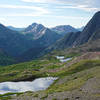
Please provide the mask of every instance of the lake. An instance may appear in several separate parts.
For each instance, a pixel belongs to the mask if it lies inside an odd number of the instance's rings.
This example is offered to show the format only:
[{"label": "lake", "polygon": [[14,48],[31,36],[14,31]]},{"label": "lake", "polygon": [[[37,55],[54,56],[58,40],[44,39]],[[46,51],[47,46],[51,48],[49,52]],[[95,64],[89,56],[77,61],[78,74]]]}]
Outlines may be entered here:
[{"label": "lake", "polygon": [[11,92],[12,93],[20,92],[33,91],[45,90],[46,89],[56,80],[59,78],[51,77],[47,77],[45,78],[40,78],[33,80],[35,81],[27,82],[4,82],[0,83],[0,94],[3,94]]}]

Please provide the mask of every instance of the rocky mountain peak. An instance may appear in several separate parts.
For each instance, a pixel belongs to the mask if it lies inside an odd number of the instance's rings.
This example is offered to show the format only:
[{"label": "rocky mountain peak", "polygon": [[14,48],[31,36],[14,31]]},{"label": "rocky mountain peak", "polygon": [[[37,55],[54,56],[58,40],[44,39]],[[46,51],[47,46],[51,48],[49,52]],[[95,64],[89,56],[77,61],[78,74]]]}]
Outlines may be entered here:
[{"label": "rocky mountain peak", "polygon": [[25,33],[30,32],[34,32],[41,31],[39,30],[46,28],[41,24],[34,23],[30,25],[25,29]]},{"label": "rocky mountain peak", "polygon": [[64,35],[70,32],[77,32],[78,30],[73,27],[69,25],[61,25],[57,26],[51,29],[54,31],[60,34]]}]

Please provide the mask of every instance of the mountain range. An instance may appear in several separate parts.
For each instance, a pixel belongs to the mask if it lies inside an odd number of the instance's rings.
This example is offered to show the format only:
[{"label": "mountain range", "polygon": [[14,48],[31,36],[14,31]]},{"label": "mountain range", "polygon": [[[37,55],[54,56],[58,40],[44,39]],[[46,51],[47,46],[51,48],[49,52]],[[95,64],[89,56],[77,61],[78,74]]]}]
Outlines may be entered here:
[{"label": "mountain range", "polygon": [[57,26],[53,28],[50,29],[58,33],[59,34],[64,35],[70,32],[77,32],[78,30],[73,27],[69,25],[61,25]]},{"label": "mountain range", "polygon": [[41,45],[43,48],[43,46],[47,47],[52,44],[62,36],[53,31],[48,28],[47,28],[41,24],[33,23],[33,24],[28,26],[23,32],[23,33],[28,39],[33,40],[34,40],[36,44]]},{"label": "mountain range", "polygon": [[54,50],[62,50],[68,48],[74,48],[81,45],[88,43],[89,43],[92,41],[98,41],[96,40],[100,39],[100,12],[97,12],[84,28],[83,31],[78,31],[78,29],[76,29],[69,25],[63,25],[57,26],[53,28],[50,29],[46,27],[41,24],[34,23],[28,26],[27,28],[19,30],[13,31],[16,29],[11,29],[11,27],[5,27],[4,25],[0,24],[0,48],[6,52],[9,56],[13,57],[19,61],[27,61],[40,57],[40,56],[46,54],[44,53],[50,52]]},{"label": "mountain range", "polygon": [[100,12],[97,12],[88,23],[84,28],[82,32],[74,32],[76,33],[72,32],[71,32],[67,34],[62,38],[57,41],[57,42],[47,49],[47,51],[53,50],[57,49],[56,50],[67,48],[71,48],[74,47],[74,48],[80,45],[93,41],[98,41],[96,40],[100,39]]},{"label": "mountain range", "polygon": [[40,24],[33,23],[33,24],[29,26],[22,31],[23,30],[19,31],[16,31],[12,30],[1,24],[0,25],[0,48],[5,51],[8,55],[15,58],[18,57],[17,61],[18,60],[19,62],[19,59],[23,54],[25,58],[26,52],[28,52],[28,51],[33,53],[30,54],[35,54],[31,57],[34,58],[41,52],[46,48],[56,42],[56,40],[58,40],[61,36],[55,32],[47,28]]}]

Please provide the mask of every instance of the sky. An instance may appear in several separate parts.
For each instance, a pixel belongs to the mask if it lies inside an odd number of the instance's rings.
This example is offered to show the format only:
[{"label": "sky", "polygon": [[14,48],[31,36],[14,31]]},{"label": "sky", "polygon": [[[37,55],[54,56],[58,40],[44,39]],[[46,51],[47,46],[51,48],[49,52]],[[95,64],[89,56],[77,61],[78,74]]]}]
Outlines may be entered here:
[{"label": "sky", "polygon": [[27,26],[32,24],[33,23],[37,23],[42,24],[47,27],[54,27],[58,25],[70,25],[76,28],[78,28],[86,25],[87,23],[91,18],[94,14],[95,13],[100,10],[100,0],[0,0],[0,23],[1,23],[6,26],[23,27],[27,27]]}]

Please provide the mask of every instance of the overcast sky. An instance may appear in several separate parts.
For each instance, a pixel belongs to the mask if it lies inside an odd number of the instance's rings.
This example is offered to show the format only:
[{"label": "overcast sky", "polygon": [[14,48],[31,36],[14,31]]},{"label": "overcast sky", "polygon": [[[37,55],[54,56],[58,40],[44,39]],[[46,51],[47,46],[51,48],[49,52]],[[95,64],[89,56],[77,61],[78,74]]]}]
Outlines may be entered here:
[{"label": "overcast sky", "polygon": [[35,22],[38,23],[45,25],[47,27],[53,27],[57,25],[72,25],[74,27],[80,27],[86,25],[86,23],[90,20],[94,13],[100,10],[100,0],[0,0],[0,23],[1,23],[7,26],[10,25],[16,27],[26,27],[31,24]]}]

